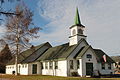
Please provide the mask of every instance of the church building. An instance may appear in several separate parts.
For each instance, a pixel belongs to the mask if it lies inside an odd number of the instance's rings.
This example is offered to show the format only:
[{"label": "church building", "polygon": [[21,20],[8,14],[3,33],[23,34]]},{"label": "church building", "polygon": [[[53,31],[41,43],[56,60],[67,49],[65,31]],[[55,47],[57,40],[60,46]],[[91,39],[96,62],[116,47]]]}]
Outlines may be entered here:
[{"label": "church building", "polygon": [[[88,44],[87,39],[86,41],[87,36],[84,34],[85,26],[81,23],[78,9],[76,9],[75,24],[70,27],[70,31],[69,42],[64,44],[52,47],[50,43],[48,42],[42,44],[31,48],[19,54],[18,61],[18,70],[19,74],[24,75],[33,75],[31,74],[43,75],[62,76],[79,76],[84,77],[93,75],[93,73],[97,71],[102,74],[114,74],[114,61],[104,52],[100,49],[96,49],[92,48],[92,46]],[[14,74],[15,70],[15,59],[13,58],[6,66],[6,74]]]}]

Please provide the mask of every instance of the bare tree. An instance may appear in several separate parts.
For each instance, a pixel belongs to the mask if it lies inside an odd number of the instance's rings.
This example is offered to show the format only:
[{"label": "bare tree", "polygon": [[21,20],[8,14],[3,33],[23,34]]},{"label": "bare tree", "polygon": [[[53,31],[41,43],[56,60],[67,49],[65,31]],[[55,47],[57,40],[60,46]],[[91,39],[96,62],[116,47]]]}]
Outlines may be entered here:
[{"label": "bare tree", "polygon": [[[2,5],[8,2],[21,1],[19,0],[0,0],[0,15],[10,16],[13,15],[18,15],[12,11],[8,10],[7,12],[5,9]],[[2,20],[1,18],[0,20]]]},{"label": "bare tree", "polygon": [[30,39],[36,38],[40,36],[37,36],[37,34],[40,29],[39,27],[34,26],[33,21],[32,23],[32,18],[33,14],[32,13],[28,8],[23,5],[17,5],[16,7],[15,14],[19,14],[20,15],[16,15],[8,16],[6,20],[7,20],[6,25],[6,33],[4,37],[5,42],[12,46],[14,50],[14,48],[16,48],[16,52],[15,56],[16,55],[15,59],[16,59],[15,63],[16,67],[16,76],[18,73],[18,54],[19,54],[21,50],[20,49],[27,46],[28,44],[29,46],[29,44]]}]

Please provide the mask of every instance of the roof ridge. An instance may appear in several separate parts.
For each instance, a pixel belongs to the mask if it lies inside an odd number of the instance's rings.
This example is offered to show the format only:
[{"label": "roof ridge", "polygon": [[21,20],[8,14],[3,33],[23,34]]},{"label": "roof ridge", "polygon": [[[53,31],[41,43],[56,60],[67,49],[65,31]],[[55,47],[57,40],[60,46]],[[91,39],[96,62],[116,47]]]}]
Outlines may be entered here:
[{"label": "roof ridge", "polygon": [[[59,53],[66,49],[66,47],[64,47],[60,49],[57,53]],[[54,57],[59,55],[61,54],[57,54],[55,55],[54,56]],[[67,49],[68,51],[68,46]],[[65,44],[65,46],[66,46],[66,45]]]},{"label": "roof ridge", "polygon": [[76,43],[76,46],[72,52],[68,55],[66,59],[72,54],[72,53],[79,45],[83,40],[82,38],[78,43],[77,45]]},{"label": "roof ridge", "polygon": [[23,60],[21,62],[25,61],[27,59],[36,52],[42,47],[46,44],[47,44],[47,42],[42,44],[41,43],[41,47],[39,44],[40,47],[36,50],[34,51],[28,56]]}]

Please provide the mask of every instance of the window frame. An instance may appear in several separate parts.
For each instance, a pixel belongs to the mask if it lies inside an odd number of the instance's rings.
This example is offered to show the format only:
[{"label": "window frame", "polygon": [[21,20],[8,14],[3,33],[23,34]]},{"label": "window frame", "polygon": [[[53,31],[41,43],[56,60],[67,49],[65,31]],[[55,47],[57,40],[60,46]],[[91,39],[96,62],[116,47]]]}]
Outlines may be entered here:
[{"label": "window frame", "polygon": [[55,69],[58,69],[58,61],[53,62],[55,63],[54,66]]},{"label": "window frame", "polygon": [[78,34],[83,34],[83,30],[79,29],[78,30]]},{"label": "window frame", "polygon": [[74,29],[73,28],[72,33],[73,36],[76,35],[76,30]]},{"label": "window frame", "polygon": [[43,62],[40,62],[41,66],[41,69],[44,69],[43,64]]},{"label": "window frame", "polygon": [[81,61],[77,60],[77,69],[80,69],[80,62]]},{"label": "window frame", "polygon": [[108,69],[111,70],[111,63],[108,63]]},{"label": "window frame", "polygon": [[71,60],[69,61],[70,67],[70,69],[74,69],[74,65],[73,60]]},{"label": "window frame", "polygon": [[101,69],[105,70],[105,63],[101,63]]},{"label": "window frame", "polygon": [[48,62],[45,62],[45,69],[48,69]]},{"label": "window frame", "polygon": [[87,54],[86,57],[87,58],[92,59],[92,55],[91,54]]},{"label": "window frame", "polygon": [[49,69],[53,69],[53,62],[51,60],[49,63]]}]

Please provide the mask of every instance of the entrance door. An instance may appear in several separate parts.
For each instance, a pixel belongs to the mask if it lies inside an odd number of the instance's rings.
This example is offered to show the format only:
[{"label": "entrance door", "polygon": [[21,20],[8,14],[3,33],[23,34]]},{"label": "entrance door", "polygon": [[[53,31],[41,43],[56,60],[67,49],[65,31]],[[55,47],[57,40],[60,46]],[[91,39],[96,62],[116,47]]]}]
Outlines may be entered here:
[{"label": "entrance door", "polygon": [[86,75],[92,75],[93,73],[93,63],[86,63]]},{"label": "entrance door", "polygon": [[32,69],[32,74],[37,74],[37,64],[33,64]]}]

